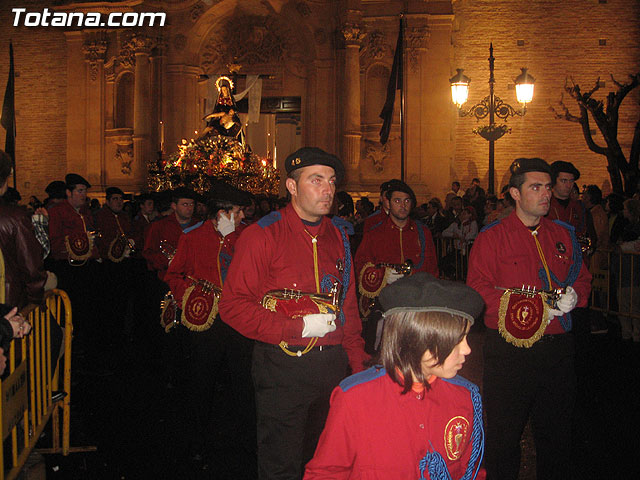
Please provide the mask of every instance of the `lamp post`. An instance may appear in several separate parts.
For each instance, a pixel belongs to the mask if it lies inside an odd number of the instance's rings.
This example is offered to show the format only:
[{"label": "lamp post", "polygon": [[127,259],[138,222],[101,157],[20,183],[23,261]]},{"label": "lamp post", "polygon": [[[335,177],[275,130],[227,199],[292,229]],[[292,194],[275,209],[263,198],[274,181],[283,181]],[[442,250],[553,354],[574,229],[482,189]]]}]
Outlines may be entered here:
[{"label": "lamp post", "polygon": [[465,76],[462,69],[457,69],[457,74],[450,79],[452,98],[458,109],[460,117],[473,116],[478,120],[489,117],[489,125],[476,128],[472,131],[489,141],[489,149],[488,194],[494,194],[494,142],[512,130],[505,124],[496,125],[495,121],[496,117],[505,121],[511,116],[524,116],[526,112],[526,105],[532,100],[535,79],[528,73],[526,68],[521,68],[522,72],[515,80],[517,101],[522,104],[522,108],[518,111],[510,105],[502,101],[494,92],[495,85],[493,47],[491,42],[490,46],[489,65],[489,95],[479,103],[466,110],[462,108],[468,97],[470,78]]}]

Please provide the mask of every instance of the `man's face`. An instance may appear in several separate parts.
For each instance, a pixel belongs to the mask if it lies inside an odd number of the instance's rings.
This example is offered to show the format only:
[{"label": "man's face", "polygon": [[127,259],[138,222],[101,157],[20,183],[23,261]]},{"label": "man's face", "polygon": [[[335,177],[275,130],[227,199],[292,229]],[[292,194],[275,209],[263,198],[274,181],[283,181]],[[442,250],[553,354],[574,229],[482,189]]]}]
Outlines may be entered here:
[{"label": "man's face", "polygon": [[525,175],[525,180],[522,186],[518,189],[511,187],[510,192],[516,203],[516,210],[528,217],[541,217],[546,215],[549,211],[551,194],[551,178],[549,174],[542,172],[527,172]]},{"label": "man's face", "polygon": [[233,205],[231,212],[234,216],[234,221],[236,229],[237,228],[245,217],[244,209],[240,206],[236,205]]},{"label": "man's face", "polygon": [[389,215],[396,220],[403,221],[407,219],[412,207],[412,200],[409,194],[403,192],[397,191],[393,191],[389,203],[390,204]]},{"label": "man's face", "polygon": [[573,174],[565,172],[559,172],[555,185],[553,187],[553,193],[555,197],[561,199],[565,199],[569,198],[572,189],[575,182],[575,179]]},{"label": "man's face", "polygon": [[148,216],[149,215],[153,212],[154,208],[154,201],[151,199],[147,199],[141,204],[140,209],[143,214]]},{"label": "man's face", "polygon": [[172,207],[175,213],[177,218],[180,223],[185,223],[191,220],[194,211],[195,201],[192,199],[180,198],[177,203],[172,203]]},{"label": "man's face", "polygon": [[66,190],[67,199],[72,207],[77,209],[81,207],[86,204],[87,194],[87,187],[84,185],[76,185],[73,190]]},{"label": "man's face", "polygon": [[123,209],[124,201],[122,195],[118,194],[114,194],[107,200],[107,204],[110,209],[115,213],[120,213]]},{"label": "man's face", "polygon": [[427,204],[427,213],[429,216],[433,216],[436,212],[437,210],[435,206],[431,204]]},{"label": "man's face", "polygon": [[460,188],[460,185],[457,183],[452,183],[452,188],[453,192],[455,192],[457,193]]},{"label": "man's face", "polygon": [[300,176],[297,182],[292,178],[288,178],[286,181],[287,188],[292,197],[292,205],[300,217],[304,220],[315,222],[321,219],[322,216],[328,214],[331,209],[335,192],[335,186],[336,176],[333,168],[325,165],[314,165],[301,168]]}]

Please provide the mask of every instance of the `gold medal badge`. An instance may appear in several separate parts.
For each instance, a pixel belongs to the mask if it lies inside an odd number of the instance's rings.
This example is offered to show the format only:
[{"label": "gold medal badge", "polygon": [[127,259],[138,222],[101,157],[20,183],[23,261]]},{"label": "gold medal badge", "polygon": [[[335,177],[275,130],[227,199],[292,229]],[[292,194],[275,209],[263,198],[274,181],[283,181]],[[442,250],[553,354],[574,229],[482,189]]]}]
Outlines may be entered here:
[{"label": "gold medal badge", "polygon": [[501,298],[498,316],[498,330],[504,339],[515,346],[529,348],[541,338],[548,324],[548,308],[546,294],[539,291],[533,294],[517,293],[512,289],[507,289]]}]

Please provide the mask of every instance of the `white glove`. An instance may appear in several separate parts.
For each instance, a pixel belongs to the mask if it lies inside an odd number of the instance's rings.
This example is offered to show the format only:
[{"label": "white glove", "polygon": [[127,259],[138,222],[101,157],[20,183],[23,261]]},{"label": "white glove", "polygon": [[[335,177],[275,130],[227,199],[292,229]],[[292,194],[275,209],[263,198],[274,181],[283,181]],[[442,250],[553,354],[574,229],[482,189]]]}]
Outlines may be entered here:
[{"label": "white glove", "polygon": [[336,330],[336,315],[332,313],[328,314],[308,314],[303,317],[304,325],[302,333],[302,338],[319,337],[323,337],[327,334]]},{"label": "white glove", "polygon": [[560,310],[549,308],[548,311],[548,319],[547,317],[548,322],[550,322],[557,316],[559,317],[565,314]]},{"label": "white glove", "polygon": [[397,273],[394,269],[388,268],[385,276],[387,285],[389,285],[393,283],[401,278],[403,278],[405,275],[401,273]]},{"label": "white glove", "polygon": [[570,286],[568,286],[565,293],[561,295],[557,302],[558,309],[565,313],[567,313],[573,310],[577,304],[578,298],[577,294],[574,289]]},{"label": "white glove", "polygon": [[226,236],[234,231],[235,229],[234,213],[232,212],[228,218],[225,213],[221,212],[218,219],[217,224],[217,230],[224,236]]}]

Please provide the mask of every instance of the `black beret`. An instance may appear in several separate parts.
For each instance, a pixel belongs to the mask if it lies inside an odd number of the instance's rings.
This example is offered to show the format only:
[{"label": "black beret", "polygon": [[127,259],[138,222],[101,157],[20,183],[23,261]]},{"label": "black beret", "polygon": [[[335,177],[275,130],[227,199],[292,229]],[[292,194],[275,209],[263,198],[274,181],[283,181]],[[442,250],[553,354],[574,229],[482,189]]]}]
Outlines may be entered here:
[{"label": "black beret", "polygon": [[109,198],[113,195],[118,194],[124,197],[124,193],[120,188],[116,187],[108,187],[105,191],[106,197]]},{"label": "black beret", "polygon": [[394,179],[390,181],[388,186],[386,192],[390,194],[397,191],[405,193],[409,195],[412,199],[414,206],[416,203],[416,199],[415,195],[413,191],[409,185],[402,181]]},{"label": "black beret", "polygon": [[392,184],[396,183],[401,182],[401,180],[395,179],[391,179],[391,180],[383,182],[380,186],[380,193],[384,193],[390,189],[392,185]]},{"label": "black beret", "polygon": [[294,152],[287,157],[285,161],[285,168],[288,175],[299,168],[315,165],[323,165],[328,166],[334,169],[336,177],[336,183],[340,183],[343,179],[345,174],[344,166],[339,158],[320,149],[315,147],[304,147]]},{"label": "black beret", "polygon": [[191,199],[195,201],[196,197],[196,193],[192,190],[182,186],[178,187],[172,191],[172,201],[182,199]]},{"label": "black beret", "polygon": [[484,305],[482,297],[473,289],[463,283],[437,279],[433,276],[425,272],[420,272],[400,279],[382,289],[379,296],[380,302],[385,312],[385,316],[393,313],[402,311],[415,312],[429,311],[450,313],[455,315],[459,315],[469,320],[471,324],[482,312]]},{"label": "black beret", "polygon": [[67,187],[66,183],[60,180],[56,180],[58,181],[53,181],[49,183],[45,189],[45,191],[48,195],[49,198],[58,199],[65,199],[66,195],[65,191]]},{"label": "black beret", "polygon": [[209,197],[214,200],[225,200],[230,202],[234,205],[243,206],[247,206],[251,204],[251,198],[249,193],[218,179],[213,179],[211,183],[211,189]]},{"label": "black beret", "polygon": [[539,172],[546,173],[552,175],[551,168],[546,161],[540,158],[535,157],[533,158],[518,158],[512,162],[509,170],[512,177],[529,172]]},{"label": "black beret", "polygon": [[78,185],[84,185],[88,188],[91,188],[91,184],[85,179],[81,176],[74,173],[70,173],[65,176],[65,181],[67,189],[71,189]]},{"label": "black beret", "polygon": [[578,180],[580,177],[580,172],[572,163],[563,161],[556,161],[551,164],[552,176],[554,183],[559,173],[563,172],[571,174],[574,176],[574,180]]}]

